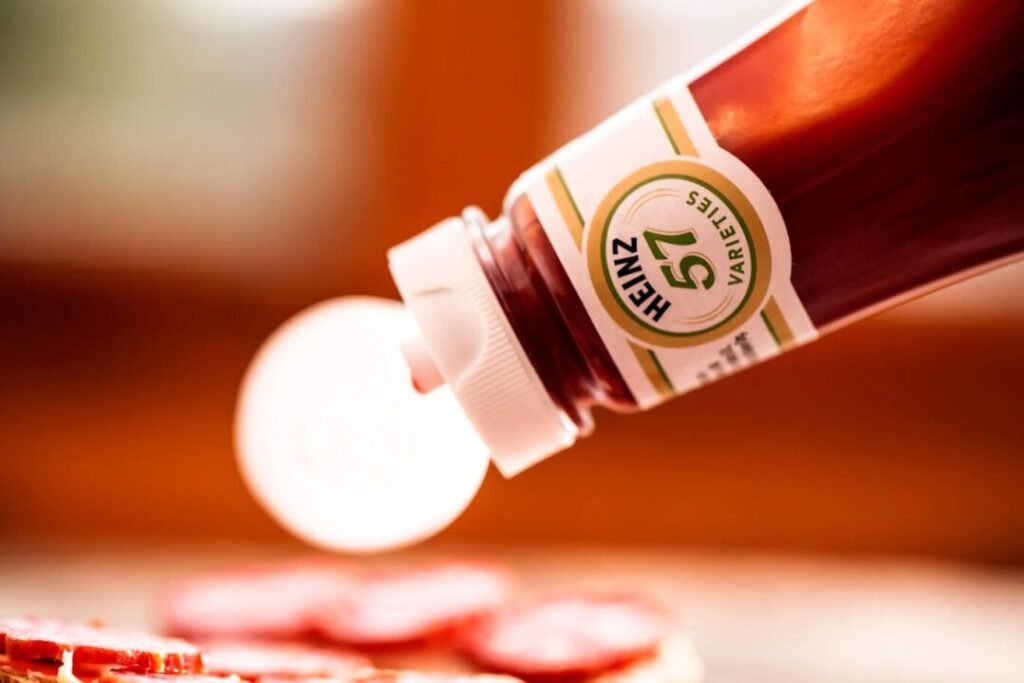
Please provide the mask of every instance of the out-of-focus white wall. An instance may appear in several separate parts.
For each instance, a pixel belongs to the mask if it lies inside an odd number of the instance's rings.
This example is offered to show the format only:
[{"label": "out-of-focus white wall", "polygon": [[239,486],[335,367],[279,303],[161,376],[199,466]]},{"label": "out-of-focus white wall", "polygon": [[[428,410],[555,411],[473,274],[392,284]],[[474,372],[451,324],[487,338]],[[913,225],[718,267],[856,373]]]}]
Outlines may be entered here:
[{"label": "out-of-focus white wall", "polygon": [[745,32],[771,16],[793,0],[615,0],[568,0],[558,4],[555,52],[551,100],[559,104],[550,122],[551,147],[555,147],[595,125],[628,103],[669,78],[692,67]]},{"label": "out-of-focus white wall", "polygon": [[[553,108],[545,147],[552,150],[583,132],[665,80],[692,67],[775,14],[797,4],[801,0],[657,0],[569,0],[559,3],[557,40],[551,80]],[[973,322],[1006,318],[1024,319],[1024,262],[999,269],[895,308],[889,315],[910,319],[958,318]]]},{"label": "out-of-focus white wall", "polygon": [[359,207],[359,178],[372,168],[381,129],[365,102],[378,80],[392,3],[355,0],[160,0],[142,3],[107,3],[100,1],[8,0],[2,10],[0,82],[0,254],[5,260],[155,270],[241,281],[298,280],[316,259],[321,242],[312,206],[325,199],[313,180],[330,169],[332,190]]}]

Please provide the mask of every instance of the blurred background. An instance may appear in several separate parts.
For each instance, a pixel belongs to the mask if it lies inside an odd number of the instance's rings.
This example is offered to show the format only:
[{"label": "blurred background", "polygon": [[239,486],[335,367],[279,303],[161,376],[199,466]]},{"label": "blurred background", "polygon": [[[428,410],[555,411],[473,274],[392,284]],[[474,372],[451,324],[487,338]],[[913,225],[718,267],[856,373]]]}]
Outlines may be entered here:
[{"label": "blurred background", "polygon": [[[0,537],[287,539],[251,499],[235,471],[231,443],[232,402],[245,366],[262,340],[289,315],[324,297],[356,293],[395,296],[385,261],[385,249],[475,202],[493,215],[516,174],[646,90],[710,53],[781,4],[778,0],[739,0],[723,4],[655,1],[476,2],[396,0],[174,0],[128,3],[3,0],[0,11],[0,443],[5,490],[0,510]],[[492,475],[478,500],[447,534],[454,539],[590,540],[932,555],[994,563],[1024,563],[1024,269],[998,272],[869,320],[799,351],[639,417],[599,414],[597,435],[510,482]],[[737,426],[726,408],[734,395],[763,395],[770,386],[775,400]],[[687,431],[688,451],[675,448],[679,430]],[[38,504],[59,492],[61,505]]]},{"label": "blurred background", "polygon": [[[516,174],[664,79],[700,60],[781,5],[780,0],[715,2],[582,0],[502,2],[391,0],[160,0],[147,2],[0,0],[0,478],[0,550],[10,583],[0,599],[39,599],[72,579],[65,563],[33,564],[37,548],[79,548],[82,564],[102,547],[165,549],[145,567],[156,568],[172,548],[299,547],[251,499],[236,472],[230,439],[235,395],[244,369],[262,340],[291,314],[323,298],[346,294],[396,295],[386,269],[385,249],[474,203],[494,215]],[[963,620],[980,641],[992,623],[1022,624],[1024,539],[1024,268],[1010,267],[885,313],[790,354],[641,416],[598,415],[597,435],[511,481],[491,473],[477,501],[438,541],[462,548],[627,548],[603,563],[642,578],[646,558],[679,552],[694,559],[683,581],[704,652],[750,656],[758,617],[737,607],[772,594],[775,608],[831,609],[846,631],[888,612],[843,612],[838,606],[872,597],[900,602],[896,623],[913,615],[924,652],[949,645],[929,629],[973,599],[985,608]],[[772,397],[737,425],[729,406],[736,395]],[[722,557],[812,557],[826,565],[746,564]],[[820,623],[800,611],[789,645],[813,637]],[[992,593],[959,582],[963,571],[997,581]],[[865,585],[858,568],[911,563],[915,571],[880,566]],[[729,601],[701,605],[702,585]],[[731,649],[715,639],[728,629],[743,646]],[[871,634],[875,647],[897,630]],[[718,579],[740,576],[723,594]],[[852,670],[833,647],[833,661]]]}]

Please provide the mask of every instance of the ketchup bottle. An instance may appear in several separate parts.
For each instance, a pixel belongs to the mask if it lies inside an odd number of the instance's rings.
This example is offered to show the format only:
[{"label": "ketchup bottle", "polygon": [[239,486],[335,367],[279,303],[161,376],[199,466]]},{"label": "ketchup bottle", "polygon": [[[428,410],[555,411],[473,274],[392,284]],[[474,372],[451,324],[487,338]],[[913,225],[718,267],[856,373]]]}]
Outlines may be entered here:
[{"label": "ketchup bottle", "polygon": [[590,433],[595,405],[623,412],[646,409],[922,293],[1021,257],[1024,244],[1024,3],[995,0],[821,0],[792,6],[708,63],[667,83],[523,174],[508,193],[503,214],[492,221],[473,207],[389,251],[389,263],[405,307],[366,300],[334,302],[300,316],[269,341],[250,371],[240,403],[237,438],[243,471],[256,494],[294,531],[318,544],[367,551],[416,540],[441,529],[469,503],[490,461],[510,477]]}]

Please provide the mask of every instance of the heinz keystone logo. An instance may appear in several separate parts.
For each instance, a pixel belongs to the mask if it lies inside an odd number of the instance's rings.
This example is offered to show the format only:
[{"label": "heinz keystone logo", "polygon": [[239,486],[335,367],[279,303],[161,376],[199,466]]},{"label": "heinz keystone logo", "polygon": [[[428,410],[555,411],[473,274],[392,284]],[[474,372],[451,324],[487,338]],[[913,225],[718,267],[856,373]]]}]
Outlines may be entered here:
[{"label": "heinz keystone logo", "polygon": [[604,307],[628,334],[642,341],[659,346],[693,346],[724,336],[746,322],[763,304],[771,275],[771,256],[765,229],[752,204],[731,181],[713,168],[692,159],[659,162],[636,171],[613,188],[600,205],[587,229],[587,261],[591,276]]}]

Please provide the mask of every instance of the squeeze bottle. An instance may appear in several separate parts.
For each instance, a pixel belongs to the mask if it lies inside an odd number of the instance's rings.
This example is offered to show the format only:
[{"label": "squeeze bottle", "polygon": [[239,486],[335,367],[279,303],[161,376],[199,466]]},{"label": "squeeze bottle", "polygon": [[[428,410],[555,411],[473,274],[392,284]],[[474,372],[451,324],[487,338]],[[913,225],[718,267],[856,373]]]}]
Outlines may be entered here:
[{"label": "squeeze bottle", "polygon": [[515,475],[593,431],[593,407],[640,411],[753,365],[896,303],[1023,256],[1024,239],[1024,3],[1001,0],[823,0],[795,3],[703,65],[666,83],[526,172],[510,187],[502,214],[493,220],[471,207],[390,250],[387,261],[404,304],[364,298],[333,300],[297,316],[268,341],[246,376],[238,410],[236,444],[244,477],[260,500],[292,531],[315,544],[351,551],[379,550],[420,540],[443,528],[469,504],[491,460],[505,477]]}]

